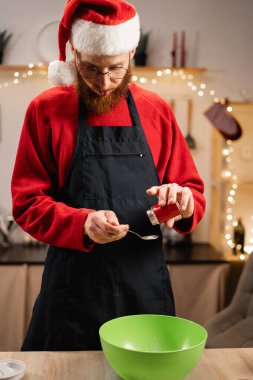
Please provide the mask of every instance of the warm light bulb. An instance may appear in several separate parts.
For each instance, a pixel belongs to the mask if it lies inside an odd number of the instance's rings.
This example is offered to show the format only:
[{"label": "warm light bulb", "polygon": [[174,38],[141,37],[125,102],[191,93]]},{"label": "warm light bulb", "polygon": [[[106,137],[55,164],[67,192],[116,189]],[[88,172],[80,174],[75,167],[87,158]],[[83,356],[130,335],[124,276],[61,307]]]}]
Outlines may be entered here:
[{"label": "warm light bulb", "polygon": [[232,110],[233,110],[231,106],[228,106],[227,109],[228,112],[232,112]]},{"label": "warm light bulb", "polygon": [[157,72],[157,76],[160,77],[163,75],[162,71],[160,70],[158,71]]},{"label": "warm light bulb", "polygon": [[193,85],[193,83],[191,81],[187,83],[188,88],[189,87],[192,87]]},{"label": "warm light bulb", "polygon": [[231,236],[230,234],[226,234],[225,236],[226,240],[228,240],[232,237]]},{"label": "warm light bulb", "polygon": [[200,90],[199,92],[198,90],[198,96],[200,96],[200,97],[204,95],[204,92]]},{"label": "warm light bulb", "polygon": [[245,260],[245,255],[244,254],[240,254],[240,258],[241,260]]},{"label": "warm light bulb", "polygon": [[171,74],[171,70],[170,69],[166,69],[165,72],[167,75]]},{"label": "warm light bulb", "polygon": [[251,255],[249,254],[252,254],[253,250],[253,246],[246,246],[248,245],[244,246],[244,250],[247,254]]},{"label": "warm light bulb", "polygon": [[31,63],[27,66],[32,69],[34,66],[34,65],[35,64]]},{"label": "warm light bulb", "polygon": [[18,78],[20,74],[19,72],[15,72],[14,75],[17,79]]},{"label": "warm light bulb", "polygon": [[156,85],[157,84],[157,80],[156,79],[152,79],[152,84]]},{"label": "warm light bulb", "polygon": [[237,189],[238,187],[238,185],[237,184],[233,184],[232,187],[233,189]]},{"label": "warm light bulb", "polygon": [[197,86],[196,85],[192,85],[191,89],[194,91],[196,91],[197,90]]},{"label": "warm light bulb", "polygon": [[201,83],[200,86],[201,89],[205,89],[206,87],[207,86],[203,83]]},{"label": "warm light bulb", "polygon": [[233,190],[231,190],[230,193],[230,195],[234,196],[235,195],[235,191]]},{"label": "warm light bulb", "polygon": [[227,215],[227,220],[231,221],[233,218],[233,216],[231,215]]},{"label": "warm light bulb", "polygon": [[16,85],[20,82],[19,81],[18,79],[14,79],[13,83]]},{"label": "warm light bulb", "polygon": [[147,80],[143,77],[140,78],[140,83],[145,83],[146,81]]},{"label": "warm light bulb", "polygon": [[28,76],[32,76],[33,74],[33,72],[31,71],[29,71],[27,72]]},{"label": "warm light bulb", "polygon": [[133,75],[132,78],[133,81],[137,81],[138,79],[139,78],[135,75]]},{"label": "warm light bulb", "polygon": [[230,152],[228,151],[230,150],[226,148],[222,150],[223,157],[224,156],[228,156]]},{"label": "warm light bulb", "polygon": [[209,94],[212,96],[214,96],[215,95],[215,91],[214,90],[210,90]]},{"label": "warm light bulb", "polygon": [[238,222],[236,221],[234,221],[233,224],[234,227],[237,227],[238,226]]}]

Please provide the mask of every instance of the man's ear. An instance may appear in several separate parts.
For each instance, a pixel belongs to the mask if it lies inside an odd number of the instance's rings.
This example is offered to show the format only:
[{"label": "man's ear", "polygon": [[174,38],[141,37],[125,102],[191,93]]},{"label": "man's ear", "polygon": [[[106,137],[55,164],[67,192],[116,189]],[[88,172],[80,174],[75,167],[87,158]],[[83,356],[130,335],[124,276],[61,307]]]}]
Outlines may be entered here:
[{"label": "man's ear", "polygon": [[137,49],[134,49],[130,51],[130,60],[134,57],[136,50]]}]

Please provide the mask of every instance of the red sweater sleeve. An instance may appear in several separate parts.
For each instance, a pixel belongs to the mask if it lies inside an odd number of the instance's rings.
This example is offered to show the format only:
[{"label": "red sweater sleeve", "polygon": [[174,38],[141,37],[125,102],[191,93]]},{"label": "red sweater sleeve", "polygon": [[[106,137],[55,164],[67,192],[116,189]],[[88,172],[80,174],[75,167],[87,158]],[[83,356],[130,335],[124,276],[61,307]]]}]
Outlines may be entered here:
[{"label": "red sweater sleeve", "polygon": [[20,139],[11,183],[13,204],[13,215],[17,223],[27,232],[38,240],[54,246],[86,251],[90,251],[94,247],[92,243],[84,239],[83,226],[89,212],[94,210],[72,208],[61,202],[56,201],[56,196],[58,185],[58,171],[53,154],[52,139],[50,128],[47,128],[45,120],[38,115],[36,107],[36,102],[33,101],[29,106],[26,114]]},{"label": "red sweater sleeve", "polygon": [[171,108],[165,100],[155,93],[142,89],[133,84],[132,87],[137,102],[137,106],[141,121],[148,143],[150,147],[157,173],[161,184],[172,183],[176,183],[183,187],[187,186],[191,189],[194,199],[194,213],[192,217],[183,219],[175,223],[173,228],[178,232],[185,234],[191,232],[196,226],[202,218],[205,210],[204,185],[195,165],[189,148],[175,118],[174,114]]}]

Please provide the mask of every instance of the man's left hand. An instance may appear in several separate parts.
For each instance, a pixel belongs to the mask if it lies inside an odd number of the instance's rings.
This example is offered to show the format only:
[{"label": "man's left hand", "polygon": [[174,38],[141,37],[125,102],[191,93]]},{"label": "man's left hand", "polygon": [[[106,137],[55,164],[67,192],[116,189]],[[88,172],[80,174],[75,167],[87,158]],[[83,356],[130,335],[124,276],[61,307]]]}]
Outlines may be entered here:
[{"label": "man's left hand", "polygon": [[178,202],[180,206],[181,210],[181,215],[177,216],[174,218],[170,219],[164,223],[168,228],[172,228],[175,222],[183,218],[187,218],[191,217],[194,211],[194,201],[192,193],[189,187],[184,187],[180,186],[176,183],[171,183],[169,184],[164,184],[160,186],[154,186],[146,190],[148,195],[156,195],[158,198],[158,204],[162,207],[168,204],[172,204]]}]

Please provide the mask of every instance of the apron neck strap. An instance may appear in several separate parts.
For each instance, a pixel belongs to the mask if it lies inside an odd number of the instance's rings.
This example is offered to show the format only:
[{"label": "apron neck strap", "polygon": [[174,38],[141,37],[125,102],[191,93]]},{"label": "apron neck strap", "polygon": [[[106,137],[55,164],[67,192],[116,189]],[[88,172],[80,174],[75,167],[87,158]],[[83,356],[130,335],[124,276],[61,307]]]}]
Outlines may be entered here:
[{"label": "apron neck strap", "polygon": [[[137,129],[141,129],[141,125],[140,120],[136,106],[132,95],[130,90],[129,89],[126,100],[129,108],[130,114],[132,120],[133,126],[137,128]],[[79,114],[78,119],[79,125],[79,129],[84,129],[87,125],[88,127],[87,116],[87,112],[85,108],[85,105],[80,96],[79,99],[79,108],[78,106]],[[83,131],[82,133],[81,131],[81,135],[84,135]]]}]

